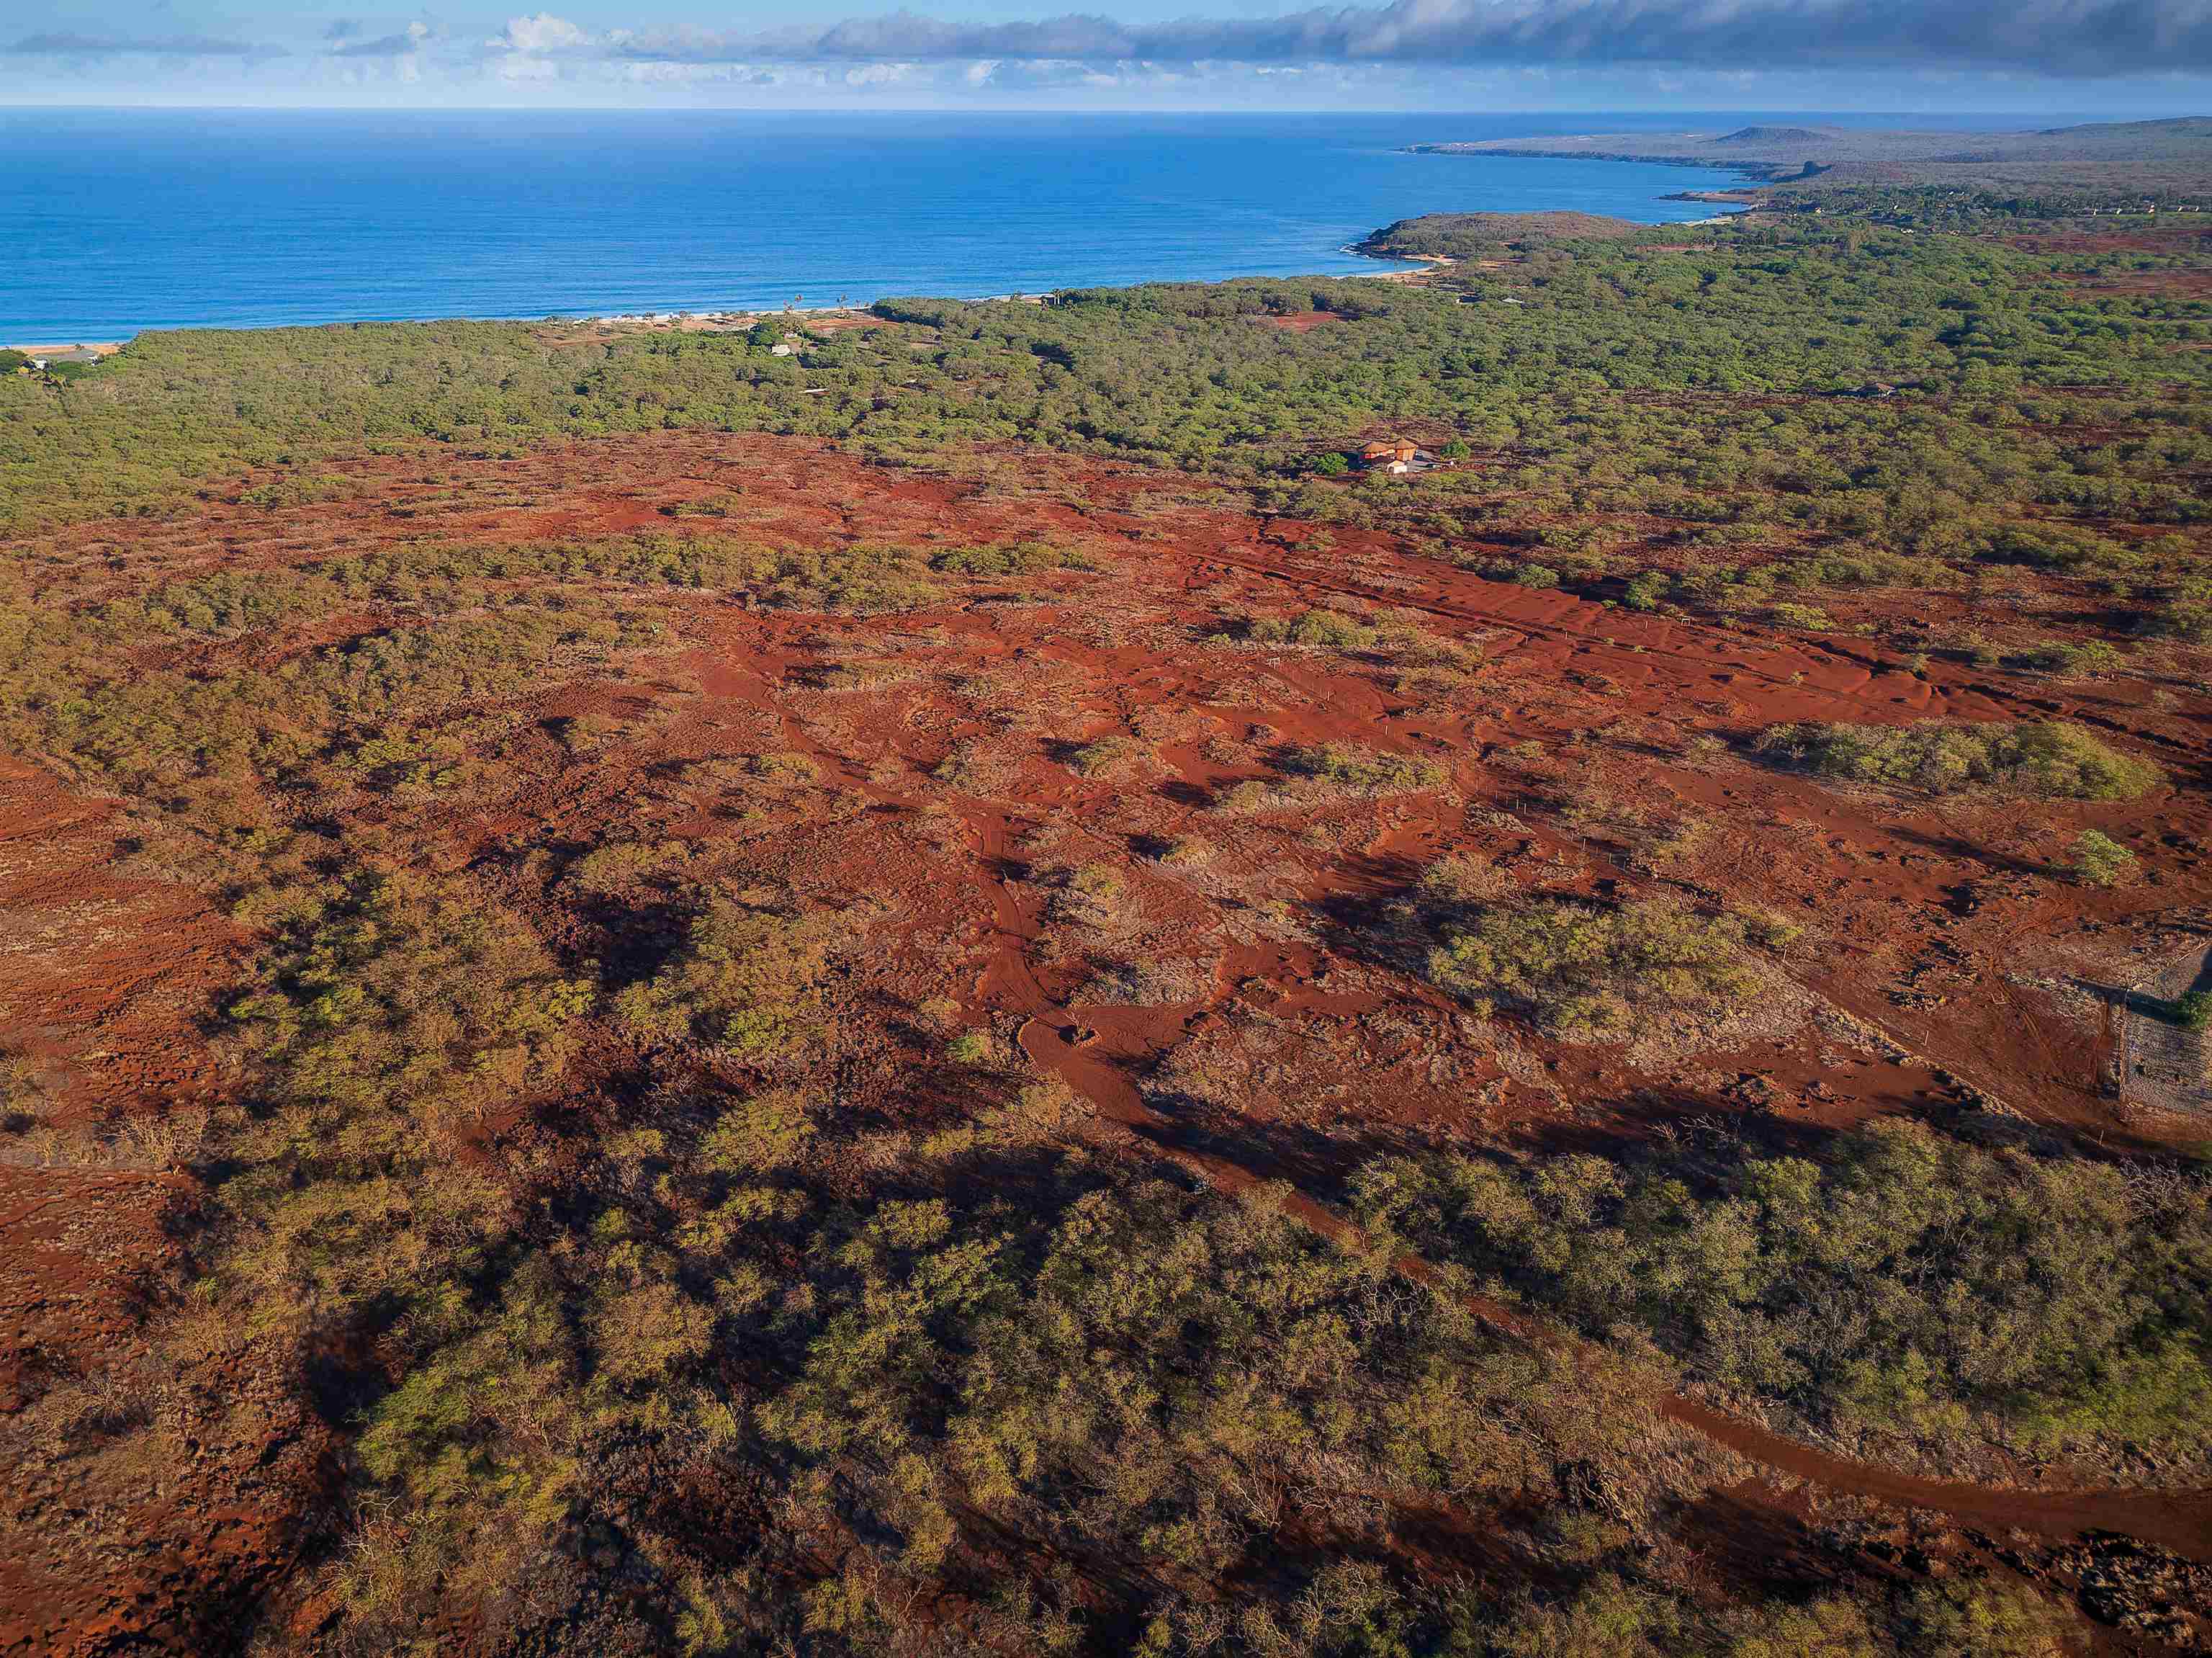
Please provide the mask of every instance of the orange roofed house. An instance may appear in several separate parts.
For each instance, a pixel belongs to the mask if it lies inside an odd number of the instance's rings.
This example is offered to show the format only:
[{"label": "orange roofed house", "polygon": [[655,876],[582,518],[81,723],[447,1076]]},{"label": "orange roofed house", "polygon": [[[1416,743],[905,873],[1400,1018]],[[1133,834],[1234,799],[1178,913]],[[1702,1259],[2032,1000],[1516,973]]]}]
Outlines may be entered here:
[{"label": "orange roofed house", "polygon": [[1393,474],[1403,474],[1428,469],[1435,464],[1435,457],[1410,442],[1401,439],[1370,442],[1359,452],[1359,464],[1362,470],[1382,470]]}]

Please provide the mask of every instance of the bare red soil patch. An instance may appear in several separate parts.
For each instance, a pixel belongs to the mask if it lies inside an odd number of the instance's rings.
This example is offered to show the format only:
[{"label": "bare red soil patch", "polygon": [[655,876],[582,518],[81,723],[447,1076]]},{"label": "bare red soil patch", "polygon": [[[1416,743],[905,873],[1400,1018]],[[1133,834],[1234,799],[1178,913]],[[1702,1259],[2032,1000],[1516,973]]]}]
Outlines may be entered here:
[{"label": "bare red soil patch", "polygon": [[[192,1182],[172,1166],[190,1150],[224,1074],[198,1025],[235,971],[241,936],[192,890],[130,863],[131,827],[117,803],[69,790],[34,766],[9,759],[0,770],[0,1044],[27,1069],[33,1124],[11,1131],[0,1158],[0,1458],[11,1470],[0,1509],[0,1653],[105,1652],[149,1637],[191,1651],[211,1632],[202,1622],[263,1583],[289,1555],[293,1515],[313,1484],[319,1436],[285,1376],[219,1360],[183,1368],[150,1338],[148,1321],[174,1303],[173,1211],[192,1202]],[[141,1424],[127,1441],[100,1448],[118,1421]]]},{"label": "bare red soil patch", "polygon": [[0,911],[9,921],[0,958],[0,1040],[33,1063],[64,1122],[158,1111],[204,1096],[216,1083],[216,1066],[192,1028],[212,988],[227,981],[243,942],[239,935],[193,891],[126,861],[132,832],[119,804],[64,789],[51,775],[19,759],[0,759]]}]

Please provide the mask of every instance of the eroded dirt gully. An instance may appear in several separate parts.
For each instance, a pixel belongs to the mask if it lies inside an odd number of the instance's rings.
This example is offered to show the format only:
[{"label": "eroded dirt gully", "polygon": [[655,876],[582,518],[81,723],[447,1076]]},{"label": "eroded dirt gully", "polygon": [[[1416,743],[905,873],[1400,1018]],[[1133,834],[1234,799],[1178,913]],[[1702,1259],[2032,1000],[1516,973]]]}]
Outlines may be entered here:
[{"label": "eroded dirt gully", "polygon": [[[2124,1113],[2100,1087],[2103,994],[2164,948],[2163,920],[2212,905],[2202,758],[2212,703],[2191,671],[2066,685],[1932,660],[1914,672],[1852,624],[1968,618],[1963,596],[1836,593],[1836,635],[1753,633],[1489,581],[1372,531],[1255,516],[1238,491],[1049,454],[980,456],[943,475],[878,467],[808,441],[664,433],[480,460],[441,453],[339,461],[341,497],[276,512],[222,497],[168,519],[79,526],[41,543],[42,600],[87,604],[222,570],[272,569],[402,547],[707,533],[799,550],[885,540],[929,551],[1042,538],[1083,552],[1093,568],[954,582],[923,608],[877,617],[781,612],[737,594],[682,594],[665,647],[538,683],[496,712],[516,734],[499,760],[435,797],[325,802],[449,870],[549,869],[539,887],[497,876],[564,949],[600,942],[559,872],[585,849],[624,840],[681,845],[690,864],[851,913],[867,945],[854,975],[871,1006],[951,1004],[1066,1081],[1094,1110],[1228,1192],[1288,1179],[1291,1213],[1330,1236],[1357,1241],[1316,1193],[1375,1149],[1479,1140],[1547,1148],[1746,1127],[1804,1143],[1875,1116],[1996,1103],[2099,1155],[2153,1153],[2202,1126]],[[233,979],[246,940],[195,893],[127,858],[119,804],[64,787],[29,757],[0,770],[0,1041],[36,1059],[61,1124],[175,1123],[222,1082],[199,1018]],[[1465,854],[1522,888],[1761,908],[1806,929],[1758,1006],[1649,1025],[1621,1048],[1562,1048],[1504,1021],[1480,1026],[1423,981],[1403,903],[1426,867]],[[194,1375],[171,1383],[191,1399],[230,1387],[256,1401],[161,1498],[66,1455],[15,1492],[15,1532],[76,1503],[87,1533],[137,1540],[87,1564],[68,1530],[0,1564],[0,1650],[111,1618],[144,1630],[181,1583],[249,1584],[283,1557],[289,1519],[314,1484],[315,1435],[281,1380]],[[144,1332],[139,1309],[173,1248],[157,1221],[172,1173],[103,1151],[0,1166],[0,1247],[16,1332],[0,1373],[76,1388]],[[1774,722],[2045,717],[2079,719],[2169,767],[2169,784],[2129,805],[1917,800],[1826,787],[1747,759],[1741,740]],[[2212,1502],[2198,1492],[2011,1489],[1995,1466],[1963,1481],[1859,1464],[1678,1398],[1665,1410],[1771,1474],[2002,1532],[2113,1531],[2212,1559]],[[1239,619],[1336,607],[1384,628],[1372,649],[1237,643]],[[322,619],[310,631],[180,644],[193,663],[276,661],[387,625],[369,612]],[[1291,759],[1326,743],[1428,765],[1425,778],[1364,791],[1298,782]],[[2060,879],[2063,846],[2094,826],[2138,852],[2142,880],[2101,893]],[[1499,1327],[1540,1342],[1565,1339],[1510,1308],[1469,1303]],[[580,748],[548,730],[587,715],[606,735]]]}]

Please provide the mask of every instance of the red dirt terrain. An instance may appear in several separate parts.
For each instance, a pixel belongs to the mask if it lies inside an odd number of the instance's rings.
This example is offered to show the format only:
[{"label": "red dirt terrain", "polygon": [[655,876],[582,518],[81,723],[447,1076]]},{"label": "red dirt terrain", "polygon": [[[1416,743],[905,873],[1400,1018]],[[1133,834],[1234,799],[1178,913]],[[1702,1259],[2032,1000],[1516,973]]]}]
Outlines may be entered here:
[{"label": "red dirt terrain", "polygon": [[[295,1508],[311,1489],[319,1433],[285,1375],[220,1369],[179,1375],[147,1338],[147,1322],[173,1306],[177,1249],[164,1222],[192,1199],[192,1182],[175,1167],[191,1153],[222,1071],[196,1025],[234,974],[241,942],[236,930],[191,890],[130,868],[117,804],[70,791],[34,765],[0,760],[0,1028],[43,1107],[37,1128],[9,1142],[0,1175],[0,1439],[10,1472],[0,1521],[12,1545],[0,1557],[0,1651],[112,1651],[152,1626],[190,1641],[193,1616],[210,1616],[258,1586],[284,1557]],[[112,1449],[86,1449],[120,1421],[145,1430]]]},{"label": "red dirt terrain", "polygon": [[[711,530],[786,549],[887,541],[927,551],[1044,539],[1090,566],[945,582],[933,602],[873,617],[776,609],[755,595],[700,591],[670,600],[662,643],[519,696],[501,765],[429,802],[349,804],[349,831],[401,824],[426,865],[550,870],[508,894],[561,949],[594,948],[593,924],[558,873],[581,849],[634,842],[693,859],[738,846],[759,878],[839,913],[867,940],[851,1005],[933,1009],[1066,1081],[1107,1133],[1139,1136],[1228,1191],[1287,1179],[1294,1213],[1331,1235],[1349,1235],[1318,1194],[1375,1149],[1478,1139],[1563,1147],[1767,1120],[1808,1137],[1892,1113],[1975,1109],[2027,1119],[2101,1156],[2202,1139],[2203,1124],[2126,1110],[2106,1086],[2108,995],[2169,948],[2164,929],[2212,902],[2203,740],[2212,704],[2200,681],[2055,680],[1899,655],[1844,629],[1900,602],[1879,592],[1833,600],[1834,634],[1758,634],[1489,580],[1376,532],[1267,518],[1239,491],[1050,455],[1000,456],[939,475],[880,467],[803,440],[674,434],[553,447],[515,460],[365,456],[339,465],[340,497],[271,512],[237,498],[166,520],[87,524],[51,538],[40,576],[54,602],[89,603],[218,571],[271,570],[409,545],[481,546]],[[0,1167],[0,1427],[10,1462],[0,1652],[194,1649],[206,1612],[270,1579],[318,1489],[329,1433],[283,1379],[206,1364],[155,1375],[148,1322],[181,1316],[168,1212],[191,1205],[192,1125],[232,1083],[205,1022],[233,985],[251,936],[141,847],[125,808],[21,756],[0,766],[0,1047],[21,1057],[42,1102],[40,1133]],[[1455,854],[1553,892],[1758,907],[1804,930],[1755,1005],[1642,1021],[1625,1044],[1576,1047],[1470,1014],[1415,972],[1391,918],[1425,868]],[[1797,1444],[1724,1400],[1682,1397],[1662,1408],[1744,1462],[1729,1502],[1785,1528],[1822,1503],[1908,1510],[2043,1570],[2102,1533],[2212,1564],[2212,1494],[2094,1488],[2067,1467],[1893,1468],[1859,1446]],[[2127,805],[1922,798],[1839,787],[1756,762],[1745,740],[1779,721],[2072,719],[2166,766],[2168,783]],[[2064,846],[2094,826],[2137,854],[2142,879],[2106,892],[2063,880]],[[1377,630],[1372,646],[1250,643],[1246,624],[1321,610]],[[1333,744],[1421,765],[1374,787],[1300,776],[1290,759]],[[161,1454],[75,1455],[76,1425],[111,1411],[146,1412]],[[329,643],[321,634],[196,643],[207,662]],[[1486,1302],[1477,1314],[1537,1342],[1565,1338]],[[367,613],[317,625],[340,638],[375,625]]]}]

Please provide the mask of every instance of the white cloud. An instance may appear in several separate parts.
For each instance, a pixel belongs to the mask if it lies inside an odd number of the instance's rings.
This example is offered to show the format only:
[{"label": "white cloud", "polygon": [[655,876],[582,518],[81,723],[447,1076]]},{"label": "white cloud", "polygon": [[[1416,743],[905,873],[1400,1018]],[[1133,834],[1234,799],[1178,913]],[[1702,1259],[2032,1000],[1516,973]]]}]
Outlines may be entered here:
[{"label": "white cloud", "polygon": [[1176,21],[1121,21],[1107,7],[1072,11],[991,0],[998,21],[946,21],[919,0],[850,14],[836,0],[759,29],[727,8],[733,27],[659,22],[652,0],[631,10],[587,11],[588,26],[547,10],[477,20],[464,33],[399,11],[301,23],[289,44],[70,30],[0,35],[0,101],[131,101],[138,91],[214,102],[319,101],[318,88],[358,88],[345,102],[426,104],[962,105],[1267,107],[1289,98],[1302,107],[1635,108],[1647,100],[1690,109],[1951,107],[1966,113],[2030,108],[2160,115],[2200,104],[2212,58],[2212,0],[1176,0]]},{"label": "white cloud", "polygon": [[1390,62],[1418,68],[1534,64],[1674,68],[1970,66],[1984,70],[2031,68],[2067,77],[2212,67],[2212,0],[1383,0],[1383,3],[1294,10],[1278,15],[1122,22],[1105,15],[1071,13],[998,21],[955,21],[910,10],[849,17],[823,27],[808,19],[766,34],[644,27],[610,32],[603,40],[548,13],[512,20],[496,46],[518,52],[702,62],[933,63],[989,60],[1283,64]]},{"label": "white cloud", "polygon": [[635,85],[727,84],[746,86],[770,86],[781,83],[783,73],[743,64],[698,64],[657,61],[626,63],[615,67],[619,80]]},{"label": "white cloud", "polygon": [[586,31],[567,20],[542,12],[534,15],[510,18],[501,35],[488,43],[495,49],[532,56],[581,50],[593,46],[593,37]]}]

